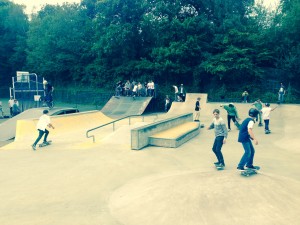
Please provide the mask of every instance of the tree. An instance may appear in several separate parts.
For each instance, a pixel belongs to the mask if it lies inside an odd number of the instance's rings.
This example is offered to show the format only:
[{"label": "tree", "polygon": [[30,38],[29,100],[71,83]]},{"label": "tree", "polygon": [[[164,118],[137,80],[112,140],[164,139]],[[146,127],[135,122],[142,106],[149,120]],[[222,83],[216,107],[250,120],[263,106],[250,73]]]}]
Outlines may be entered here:
[{"label": "tree", "polygon": [[42,75],[53,82],[64,84],[72,82],[85,82],[86,78],[86,67],[93,56],[90,51],[94,36],[92,23],[85,12],[86,9],[77,4],[65,4],[61,6],[46,5],[37,15],[33,16],[27,38],[28,49],[27,66],[37,73]]},{"label": "tree", "polygon": [[25,46],[26,33],[28,29],[28,20],[27,16],[23,13],[23,6],[17,5],[9,1],[5,0],[0,0],[0,67],[1,81],[0,85],[6,86],[10,83],[12,75],[14,77],[16,70],[22,70],[24,66],[26,57],[25,56],[25,52],[26,44]]}]

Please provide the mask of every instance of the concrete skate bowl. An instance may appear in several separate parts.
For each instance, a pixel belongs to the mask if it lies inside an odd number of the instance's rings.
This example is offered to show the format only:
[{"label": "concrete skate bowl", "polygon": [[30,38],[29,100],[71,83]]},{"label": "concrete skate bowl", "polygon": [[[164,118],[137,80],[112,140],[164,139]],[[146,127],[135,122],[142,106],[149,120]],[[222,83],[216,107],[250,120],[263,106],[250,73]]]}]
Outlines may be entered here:
[{"label": "concrete skate bowl", "polygon": [[114,192],[111,197],[109,206],[112,214],[121,224],[132,225],[187,225],[200,225],[204,224],[213,225],[233,225],[237,224],[250,225],[298,224],[300,219],[300,182],[281,177],[276,177],[264,174],[259,174],[245,178],[235,171],[224,171],[216,173],[200,172],[194,172],[190,172],[148,177],[133,181],[125,185]]}]

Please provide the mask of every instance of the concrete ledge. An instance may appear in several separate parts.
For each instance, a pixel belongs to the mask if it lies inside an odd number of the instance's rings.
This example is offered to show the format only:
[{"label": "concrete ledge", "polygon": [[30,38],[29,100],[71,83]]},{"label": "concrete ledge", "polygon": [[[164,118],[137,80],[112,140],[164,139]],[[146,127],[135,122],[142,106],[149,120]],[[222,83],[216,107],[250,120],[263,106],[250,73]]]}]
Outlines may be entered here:
[{"label": "concrete ledge", "polygon": [[179,115],[157,122],[144,126],[136,128],[131,130],[131,149],[136,150],[142,149],[144,147],[148,145],[149,145],[149,137],[155,134],[172,128],[185,123],[188,122],[192,122],[193,120],[193,113],[186,113],[188,114],[183,114]]},{"label": "concrete ledge", "polygon": [[156,134],[149,137],[149,144],[152,145],[163,147],[175,148],[181,145],[199,134],[199,123],[195,122],[188,122],[183,124],[167,130]]}]

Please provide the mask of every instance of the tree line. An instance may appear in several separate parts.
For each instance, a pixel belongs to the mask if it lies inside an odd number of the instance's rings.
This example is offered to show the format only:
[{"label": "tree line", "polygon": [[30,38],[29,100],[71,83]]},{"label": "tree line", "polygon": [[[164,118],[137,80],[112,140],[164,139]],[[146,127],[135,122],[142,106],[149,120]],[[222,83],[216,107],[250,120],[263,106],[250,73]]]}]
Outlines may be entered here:
[{"label": "tree line", "polygon": [[295,91],[300,88],[300,0],[282,0],[278,9],[271,11],[258,4],[254,4],[254,0],[112,0],[106,1],[82,0],[80,4],[46,5],[39,11],[29,17],[24,12],[24,7],[7,0],[0,0],[0,86],[10,85],[11,79],[17,70],[34,72],[52,81],[53,85],[66,87],[67,85],[81,87],[101,88],[105,89],[110,88],[119,80],[133,79],[138,81],[152,79],[162,87],[170,88],[174,84],[184,83],[189,90],[199,92],[241,91],[247,89],[252,92],[266,93],[266,81],[271,79],[292,84]]}]

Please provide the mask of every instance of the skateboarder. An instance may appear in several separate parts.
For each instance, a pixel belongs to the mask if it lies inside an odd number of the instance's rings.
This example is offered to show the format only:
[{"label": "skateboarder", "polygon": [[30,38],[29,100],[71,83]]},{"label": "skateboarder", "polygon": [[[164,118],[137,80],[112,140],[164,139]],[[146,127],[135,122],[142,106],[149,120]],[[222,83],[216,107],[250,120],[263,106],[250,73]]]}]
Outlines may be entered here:
[{"label": "skateboarder", "polygon": [[198,97],[196,102],[195,105],[195,117],[194,121],[199,122],[200,112],[201,107],[200,106],[200,99],[202,98]]},{"label": "skateboarder", "polygon": [[252,105],[257,109],[259,113],[257,117],[256,116],[256,121],[260,120],[259,121],[258,127],[259,126],[263,126],[262,122],[262,118],[261,111],[263,107],[263,104],[260,99],[257,99]]},{"label": "skateboarder", "polygon": [[265,124],[265,133],[268,134],[270,133],[269,126],[270,115],[271,111],[273,111],[278,107],[271,108],[269,103],[265,103],[265,107],[261,110],[263,119]]},{"label": "skateboarder", "polygon": [[246,169],[244,169],[245,164],[248,169],[256,169],[253,165],[254,153],[255,155],[255,150],[252,144],[251,139],[257,146],[258,142],[253,133],[253,128],[255,123],[255,119],[258,114],[259,113],[257,109],[253,108],[251,108],[248,113],[249,117],[244,120],[241,125],[238,138],[238,142],[240,142],[243,146],[245,152],[244,153],[238,165],[237,169],[242,171]]},{"label": "skateboarder", "polygon": [[236,108],[233,103],[229,103],[229,105],[220,105],[220,107],[223,107],[227,112],[228,127],[228,131],[231,131],[231,125],[230,127],[231,120],[232,120],[239,130],[239,127],[240,125],[237,120],[239,120],[238,113]]},{"label": "skateboarder", "polygon": [[225,167],[225,165],[223,155],[221,151],[223,144],[227,143],[226,142],[227,137],[228,133],[225,123],[221,117],[220,116],[220,111],[217,109],[216,108],[213,112],[214,118],[211,124],[207,129],[207,130],[214,129],[215,133],[215,138],[214,143],[212,149],[216,156],[218,161],[214,163],[216,166]]},{"label": "skateboarder", "polygon": [[36,145],[44,135],[44,139],[43,143],[45,144],[48,144],[47,139],[49,132],[46,128],[47,126],[54,129],[54,127],[51,123],[50,118],[48,115],[49,111],[48,110],[44,110],[43,113],[44,114],[40,117],[36,127],[39,133],[39,135],[38,137],[32,146],[33,150],[36,150]]}]

